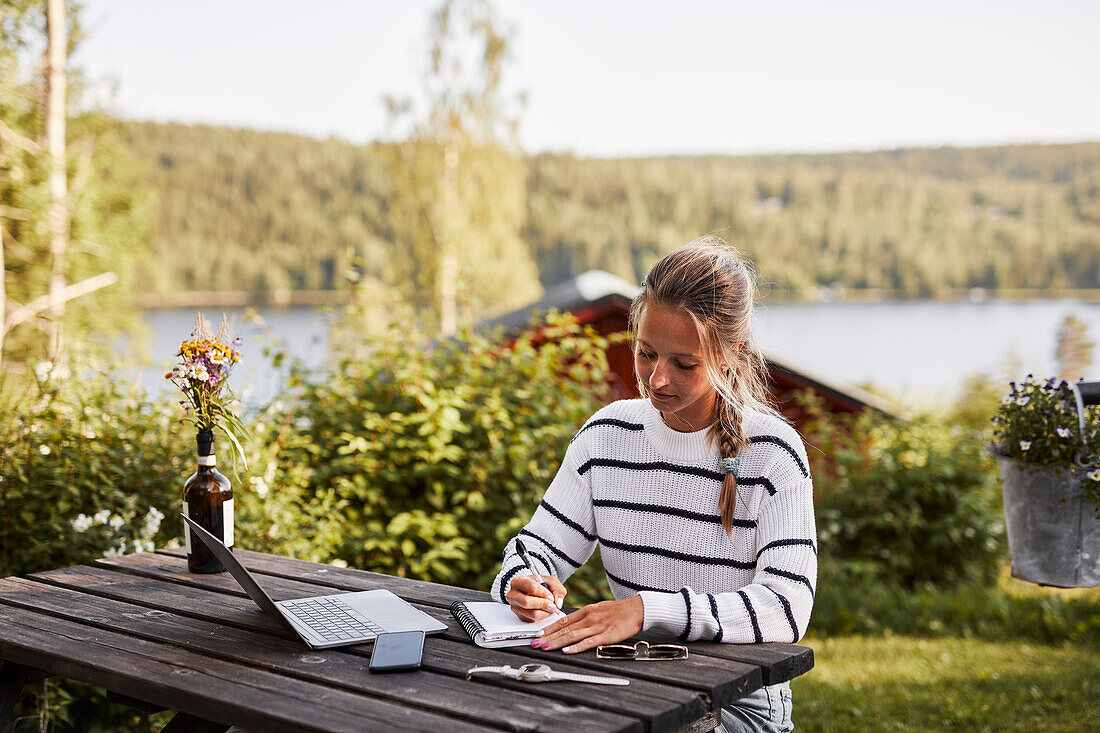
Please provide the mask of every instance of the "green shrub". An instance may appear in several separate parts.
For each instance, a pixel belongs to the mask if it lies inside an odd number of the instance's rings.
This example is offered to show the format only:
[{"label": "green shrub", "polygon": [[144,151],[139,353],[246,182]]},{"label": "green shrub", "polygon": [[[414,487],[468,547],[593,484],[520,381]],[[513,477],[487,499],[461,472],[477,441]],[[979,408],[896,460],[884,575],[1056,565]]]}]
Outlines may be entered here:
[{"label": "green shrub", "polygon": [[875,567],[855,561],[839,561],[824,555],[820,564],[817,591],[810,629],[816,636],[898,634],[993,639],[1026,639],[1053,643],[1070,640],[1100,643],[1100,606],[1090,598],[1064,598],[1060,596],[1014,597],[993,584],[975,581],[945,587],[928,584],[906,589],[882,580]]},{"label": "green shrub", "polygon": [[809,451],[814,465],[817,519],[821,555],[857,569],[860,574],[895,587],[912,589],[922,584],[947,585],[970,581],[992,582],[1003,558],[1004,528],[997,477],[983,439],[925,416],[904,422],[866,414],[851,418],[826,414],[809,400],[807,406],[816,416],[806,431],[806,439],[822,451]]},{"label": "green shrub", "polygon": [[[262,417],[255,430],[260,446],[256,470],[264,465],[263,488],[271,492],[259,507],[247,493],[248,515],[259,520],[248,533],[274,551],[306,550],[314,560],[339,559],[362,569],[484,588],[497,572],[504,543],[527,521],[560,464],[570,438],[607,395],[605,339],[568,316],[551,315],[544,324],[507,344],[503,332],[489,334],[468,329],[451,341],[432,343],[427,330],[409,318],[397,318],[373,344],[335,339],[334,365],[324,377],[296,373],[294,395]],[[354,332],[345,322],[336,333]],[[286,524],[304,518],[299,527]]]},{"label": "green shrub", "polygon": [[10,381],[0,396],[0,532],[0,577],[85,562],[100,556],[151,550],[177,535],[180,523],[162,519],[176,515],[180,489],[193,459],[193,444],[179,438],[180,427],[166,410],[157,410],[140,391],[124,392],[106,376],[92,376],[84,379],[23,383],[17,391]]}]

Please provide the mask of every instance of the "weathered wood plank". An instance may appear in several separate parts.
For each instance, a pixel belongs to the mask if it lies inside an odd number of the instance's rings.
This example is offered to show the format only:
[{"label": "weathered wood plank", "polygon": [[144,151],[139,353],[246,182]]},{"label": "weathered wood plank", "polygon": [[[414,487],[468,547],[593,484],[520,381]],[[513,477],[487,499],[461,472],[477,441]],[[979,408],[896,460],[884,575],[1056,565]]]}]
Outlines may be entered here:
[{"label": "weathered wood plank", "polygon": [[571,689],[560,702],[550,702],[535,693],[539,686],[519,686],[516,692],[502,695],[500,691],[466,682],[463,677],[467,662],[437,664],[436,654],[427,648],[423,672],[410,675],[369,675],[364,657],[333,650],[310,651],[299,641],[285,640],[164,612],[149,617],[138,606],[22,579],[0,579],[0,603],[36,610],[55,616],[174,645],[211,656],[399,702],[413,700],[418,707],[510,730],[528,730],[549,703],[555,706],[555,726],[575,731],[642,730],[643,725],[620,714],[628,707],[640,708],[659,724],[656,729],[667,729],[706,711],[693,709],[677,716],[672,704],[655,705],[642,691],[629,690],[629,698],[619,693],[614,715],[588,706],[591,694],[579,684],[554,686]]},{"label": "weathered wood plank", "polygon": [[[446,608],[454,600],[489,600],[488,594],[442,584],[402,579],[350,568],[343,568],[238,549],[234,553],[250,571],[292,580],[311,582],[341,590],[367,590],[384,587],[412,602]],[[764,685],[770,685],[788,681],[812,669],[814,661],[812,648],[790,644],[774,643],[741,645],[704,642],[693,642],[692,654],[717,657],[760,667]],[[130,565],[150,563],[139,554],[99,561],[123,569]],[[182,549],[159,550],[156,555],[165,555],[179,559],[186,556]]]},{"label": "weathered wood plank", "polygon": [[395,729],[484,731],[486,727],[359,695],[347,691],[239,665],[178,648],[6,605],[0,606],[0,654],[4,659],[40,668],[207,719],[229,722],[266,731],[390,731]]},{"label": "weathered wood plank", "polygon": [[[152,610],[130,608],[118,614],[123,618],[139,620],[164,614],[167,609],[226,627],[234,627],[261,632],[291,640],[300,650],[304,645],[300,640],[261,612],[252,601],[223,593],[195,593],[173,583],[114,573],[102,568],[77,567],[34,574],[33,579],[143,606]],[[665,677],[641,686],[642,701],[634,700],[630,708],[616,707],[618,697],[601,696],[600,701],[610,699],[609,710],[632,709],[639,716],[652,715],[655,722],[667,716],[692,716],[705,701],[696,697],[697,690],[673,688]],[[448,653],[456,659],[448,669],[452,674],[461,674],[470,667],[488,664],[509,664],[515,666],[532,660],[504,651],[494,654],[473,645],[448,612],[428,607],[423,608],[452,627],[447,634],[453,647]],[[584,693],[568,691],[569,685],[552,685],[539,692],[545,696],[559,696],[564,699],[584,701]],[[431,652],[441,646],[439,636],[430,636],[426,644],[425,664],[431,660]],[[563,656],[559,654],[553,665],[563,671],[585,672],[590,670],[563,666]],[[341,648],[362,654],[370,654],[371,644]],[[673,712],[653,711],[652,704],[672,702]],[[710,684],[701,692],[709,697]],[[629,688],[635,692],[640,686],[636,683]],[[199,579],[212,577],[207,575],[195,575]],[[111,621],[92,617],[90,621]],[[613,670],[617,675],[623,670]]]},{"label": "weathered wood plank", "polygon": [[[506,653],[523,656],[527,662],[532,657],[542,661],[559,663],[563,660],[605,673],[684,686],[705,696],[707,703],[719,706],[725,705],[758,689],[764,682],[760,666],[707,655],[694,654],[687,660],[673,664],[638,664],[595,659],[594,652],[568,657],[557,651],[549,652],[525,647],[505,649]],[[183,560],[180,556],[167,564],[138,555],[104,560],[99,566],[159,580],[182,582],[192,586],[217,590],[228,587],[223,576],[194,575],[186,572]],[[280,598],[298,597],[285,594],[289,590],[306,595],[346,589],[342,580],[336,580],[338,585],[309,585],[297,580],[289,580],[281,576],[263,574],[262,584],[274,596]],[[469,641],[467,634],[459,628],[449,612],[438,606],[422,605],[414,600],[414,605],[449,626],[444,638],[465,642]],[[275,557],[246,552],[247,564],[256,563],[257,557],[278,561]],[[52,573],[64,571],[53,571],[33,577],[50,580]],[[450,587],[433,584],[433,591],[444,591]],[[513,666],[524,661],[512,661]],[[213,577],[221,580],[206,580]]]},{"label": "weathered wood plank", "polygon": [[[431,582],[398,577],[351,568],[344,568],[301,560],[270,555],[237,548],[233,553],[250,571],[295,580],[302,580],[345,590],[360,590],[387,589],[407,600],[446,608],[452,601],[490,601],[489,593]],[[178,548],[157,550],[156,554],[185,559],[185,551]],[[117,559],[124,562],[134,556]]]},{"label": "weathered wood plank", "polygon": [[[249,601],[217,592],[221,598],[202,596],[201,600],[193,593],[183,593],[171,587],[174,573],[158,579],[155,569],[142,565],[128,565],[127,570],[142,577],[112,572],[105,568],[79,567],[33,574],[32,578],[159,608],[164,608],[230,624],[257,623],[256,615],[266,623],[268,619]],[[686,687],[704,696],[708,705],[723,706],[759,688],[762,684],[761,670],[758,666],[699,655],[671,664],[636,664],[596,659],[593,652],[566,656],[560,652],[511,647],[501,651],[523,659],[513,660],[512,666],[534,659],[556,664],[571,663],[604,673]],[[422,606],[422,610],[449,626],[443,637],[473,645],[448,612],[438,607]],[[283,583],[292,582],[296,590],[308,590],[313,593],[329,592],[328,585],[305,589],[300,582],[271,576],[263,578],[264,588],[277,597],[288,597],[280,590]],[[216,591],[225,586],[222,580],[206,581],[207,575],[191,575],[187,584]],[[256,610],[249,614],[249,605]]]},{"label": "weathered wood plank", "polygon": [[814,665],[814,657],[812,648],[798,645],[779,643],[747,644],[733,644],[694,642],[691,647],[691,655],[704,655],[758,666],[762,670],[763,685],[773,685],[791,680],[811,670]]},{"label": "weathered wood plank", "polygon": [[[155,553],[139,553],[131,555],[101,558],[93,561],[90,566],[109,569],[126,574],[172,581],[178,584],[199,588],[215,590],[245,598],[249,597],[241,586],[229,573],[198,574],[189,572],[184,559]],[[260,582],[269,595],[276,601],[344,591],[339,588],[328,586],[314,581],[282,578],[281,582],[269,584],[260,574]]]}]

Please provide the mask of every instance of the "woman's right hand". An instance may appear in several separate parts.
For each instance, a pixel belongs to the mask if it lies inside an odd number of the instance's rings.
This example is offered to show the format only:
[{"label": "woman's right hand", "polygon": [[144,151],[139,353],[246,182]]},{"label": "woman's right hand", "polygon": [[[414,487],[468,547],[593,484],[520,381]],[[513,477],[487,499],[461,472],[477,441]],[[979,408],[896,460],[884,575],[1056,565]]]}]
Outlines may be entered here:
[{"label": "woman's right hand", "polygon": [[550,586],[552,592],[538,583],[531,575],[513,577],[506,597],[512,610],[523,621],[538,621],[546,618],[560,609],[567,591],[563,584],[554,576],[542,576],[544,581]]}]

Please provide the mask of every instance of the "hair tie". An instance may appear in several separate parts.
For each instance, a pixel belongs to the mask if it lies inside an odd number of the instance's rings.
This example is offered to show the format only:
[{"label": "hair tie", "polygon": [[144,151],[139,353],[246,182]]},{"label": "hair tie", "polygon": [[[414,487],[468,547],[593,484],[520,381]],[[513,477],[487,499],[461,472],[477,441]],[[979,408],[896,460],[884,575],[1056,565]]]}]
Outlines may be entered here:
[{"label": "hair tie", "polygon": [[739,457],[728,457],[719,459],[719,468],[726,474],[733,473],[736,479],[740,461]]}]

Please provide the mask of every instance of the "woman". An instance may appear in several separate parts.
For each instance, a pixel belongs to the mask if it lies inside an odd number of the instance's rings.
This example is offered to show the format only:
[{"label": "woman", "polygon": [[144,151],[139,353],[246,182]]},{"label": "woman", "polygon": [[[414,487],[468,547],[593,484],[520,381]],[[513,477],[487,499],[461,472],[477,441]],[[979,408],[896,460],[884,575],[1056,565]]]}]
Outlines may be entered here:
[{"label": "woman", "polygon": [[[672,252],[652,267],[631,307],[630,320],[639,387],[644,399],[615,402],[594,414],[571,442],[557,475],[520,537],[553,593],[536,583],[509,541],[492,592],[521,618],[536,621],[562,605],[566,590],[562,583],[600,546],[602,562],[615,600],[588,605],[548,627],[534,645],[571,654],[623,640],[645,629],[668,631],[682,639],[734,643],[797,642],[807,630],[816,582],[816,542],[811,483],[805,449],[796,432],[768,405],[764,363],[750,333],[755,280],[748,262],[717,238],[703,238]],[[722,731],[791,731],[789,683],[762,689],[722,710]]]}]

